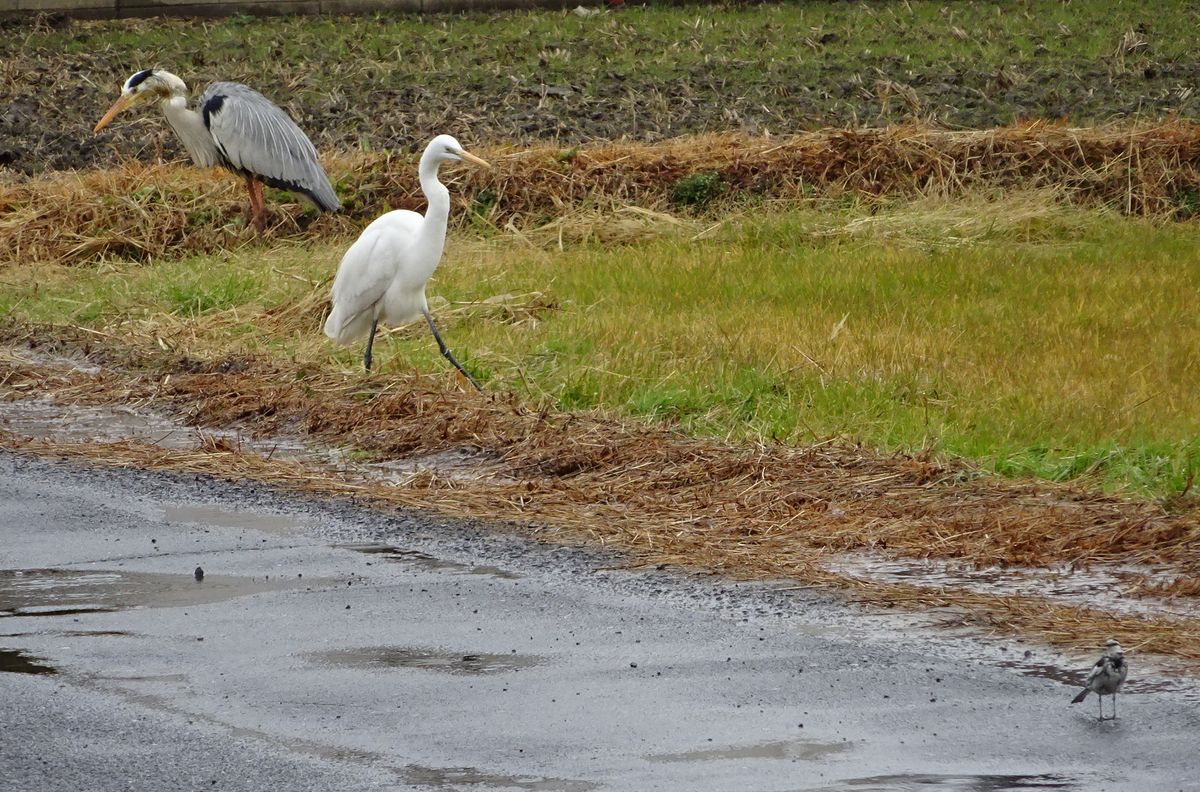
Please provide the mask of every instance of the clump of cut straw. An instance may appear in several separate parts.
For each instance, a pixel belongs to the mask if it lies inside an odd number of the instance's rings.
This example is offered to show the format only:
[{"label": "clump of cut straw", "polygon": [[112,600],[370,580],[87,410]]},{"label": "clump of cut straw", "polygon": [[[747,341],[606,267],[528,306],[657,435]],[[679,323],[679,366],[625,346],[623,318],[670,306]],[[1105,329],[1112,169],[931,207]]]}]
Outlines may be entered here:
[{"label": "clump of cut straw", "polygon": [[[480,147],[479,152],[497,166],[493,170],[453,169],[446,174],[459,209],[457,220],[524,232],[542,229],[542,237],[562,244],[579,225],[557,228],[555,222],[566,215],[611,214],[622,208],[661,215],[674,209],[671,195],[681,181],[697,173],[714,174],[723,189],[711,212],[747,198],[805,202],[847,196],[964,196],[980,190],[1054,190],[1062,201],[1108,206],[1129,214],[1168,215],[1186,211],[1200,192],[1200,126],[1176,121],[1164,124],[1071,128],[1040,122],[990,130],[950,131],[922,126],[823,130],[778,139],[728,134],[681,138],[660,143],[620,142],[591,144],[564,151],[556,147]],[[0,246],[13,260],[76,261],[112,257],[146,260],[182,252],[208,252],[253,242],[245,227],[242,182],[226,174],[183,166],[128,163],[116,169],[84,173],[56,173],[0,186]],[[327,159],[346,209],[338,216],[318,216],[294,203],[273,204],[273,238],[306,239],[349,234],[388,208],[423,208],[414,157],[357,153]],[[623,220],[636,225],[644,219],[628,213]]]}]

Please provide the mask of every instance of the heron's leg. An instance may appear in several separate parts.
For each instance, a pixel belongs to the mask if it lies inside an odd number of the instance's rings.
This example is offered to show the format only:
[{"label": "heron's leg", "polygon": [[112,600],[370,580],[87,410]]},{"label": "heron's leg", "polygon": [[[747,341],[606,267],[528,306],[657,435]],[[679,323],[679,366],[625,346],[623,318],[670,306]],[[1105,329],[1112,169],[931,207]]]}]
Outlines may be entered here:
[{"label": "heron's leg", "polygon": [[469,382],[474,386],[477,391],[482,392],[482,389],[478,382],[464,368],[454,357],[449,349],[444,342],[438,330],[430,313],[427,308],[422,308],[422,312],[439,346],[440,351],[445,358],[454,365],[457,370],[464,375]]},{"label": "heron's leg", "polygon": [[378,318],[372,322],[366,348],[364,354],[364,367],[366,371],[370,371],[372,364],[372,348],[378,325]]},{"label": "heron's leg", "polygon": [[1098,692],[1097,696],[1099,703],[1099,719],[1104,721],[1102,701],[1103,703],[1103,694]]},{"label": "heron's leg", "polygon": [[1116,694],[1115,691],[1112,695],[1112,718],[1114,721],[1117,717],[1116,712]]},{"label": "heron's leg", "polygon": [[265,229],[266,222],[265,211],[265,206],[262,183],[252,176],[247,176],[246,179],[250,202],[251,212],[251,223],[257,232],[262,233]]}]

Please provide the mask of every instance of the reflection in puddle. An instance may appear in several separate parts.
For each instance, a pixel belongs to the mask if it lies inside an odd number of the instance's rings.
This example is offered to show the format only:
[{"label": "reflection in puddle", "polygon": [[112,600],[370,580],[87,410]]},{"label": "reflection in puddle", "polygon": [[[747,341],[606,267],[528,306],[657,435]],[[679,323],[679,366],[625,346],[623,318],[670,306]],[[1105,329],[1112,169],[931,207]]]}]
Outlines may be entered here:
[{"label": "reflection in puddle", "polygon": [[961,775],[901,774],[844,780],[834,785],[823,787],[812,792],[924,792],[929,789],[938,792],[1034,792],[1050,789],[1079,789],[1075,781],[1067,777],[1053,774],[1033,775]]},{"label": "reflection in puddle", "polygon": [[484,772],[472,767],[450,768],[438,768],[415,765],[407,765],[400,774],[405,783],[413,786],[440,789],[482,788],[512,790],[525,790],[529,792],[587,792],[600,788],[596,783],[579,780],[530,776],[503,775]]},{"label": "reflection in puddle", "polygon": [[420,569],[432,571],[445,571],[453,573],[489,576],[504,579],[518,579],[522,575],[490,565],[470,565],[437,558],[418,551],[408,550],[389,545],[373,543],[338,544],[337,547],[382,558],[391,561],[406,564]]},{"label": "reflection in puddle", "polygon": [[0,649],[0,672],[42,675],[58,674],[57,669],[42,663],[40,658],[33,657],[19,650]]},{"label": "reflection in puddle", "polygon": [[137,607],[173,607],[214,603],[261,592],[282,590],[298,585],[300,581],[264,580],[214,575],[206,576],[202,583],[196,582],[190,571],[176,575],[160,573],[42,569],[25,570],[0,570],[0,618],[19,616],[53,616],[108,612]]},{"label": "reflection in puddle", "polygon": [[650,755],[646,757],[649,761],[660,762],[694,762],[728,760],[762,759],[785,760],[817,760],[847,750],[851,744],[847,742],[821,742],[802,740],[782,740],[749,745],[707,749],[688,752]]},{"label": "reflection in puddle", "polygon": [[466,654],[424,649],[386,646],[336,650],[313,654],[319,661],[344,667],[367,668],[415,668],[433,670],[456,675],[487,675],[511,672],[537,665],[541,659],[531,655],[508,654]]}]

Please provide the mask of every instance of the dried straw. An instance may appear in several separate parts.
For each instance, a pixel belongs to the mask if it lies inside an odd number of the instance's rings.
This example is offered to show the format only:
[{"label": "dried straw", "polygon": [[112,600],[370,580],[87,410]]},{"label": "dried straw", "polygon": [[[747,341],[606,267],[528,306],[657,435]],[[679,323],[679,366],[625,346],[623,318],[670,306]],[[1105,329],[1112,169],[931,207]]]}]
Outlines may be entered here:
[{"label": "dried straw", "polygon": [[[1053,189],[1066,201],[1110,206],[1131,214],[1164,215],[1193,212],[1200,190],[1200,126],[1177,121],[1164,124],[1070,128],[1039,122],[992,130],[952,131],[916,126],[875,129],[830,129],[778,139],[729,134],[683,138],[655,144],[630,142],[600,143],[565,150],[547,145],[522,151],[503,146],[479,151],[498,166],[492,171],[457,169],[449,173],[460,222],[481,222],[524,232],[555,229],[553,224],[566,213],[590,212],[611,213],[626,206],[657,213],[671,208],[672,192],[682,179],[696,173],[716,173],[724,187],[724,203],[751,197],[805,202],[850,195],[867,198],[920,195],[959,196],[974,191]],[[244,225],[244,198],[240,181],[225,174],[183,166],[128,164],[116,169],[84,173],[55,173],[0,186],[0,246],[13,260],[80,261],[108,257],[148,260],[167,255],[225,249],[254,241]],[[276,205],[272,238],[307,239],[350,234],[387,208],[423,208],[413,158],[380,153],[333,156],[326,161],[346,206],[343,215],[318,218],[295,204]]]}]

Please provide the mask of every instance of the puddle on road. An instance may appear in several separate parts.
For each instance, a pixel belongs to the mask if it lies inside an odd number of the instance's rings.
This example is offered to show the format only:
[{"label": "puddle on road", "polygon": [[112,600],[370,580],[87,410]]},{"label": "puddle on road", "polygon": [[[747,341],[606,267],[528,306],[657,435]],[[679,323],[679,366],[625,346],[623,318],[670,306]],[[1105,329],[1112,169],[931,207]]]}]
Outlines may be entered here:
[{"label": "puddle on road", "polygon": [[440,789],[485,788],[489,789],[522,790],[529,792],[588,792],[599,788],[598,784],[588,781],[547,777],[506,775],[484,772],[472,767],[448,768],[438,768],[415,765],[408,765],[398,774],[405,783],[413,786]]},{"label": "puddle on road", "polygon": [[334,546],[343,549],[347,549],[385,559],[389,561],[405,564],[424,570],[496,577],[502,579],[520,579],[521,575],[498,567],[487,565],[471,565],[437,558],[418,551],[404,549],[389,545],[373,543],[353,543]]},{"label": "puddle on road", "polygon": [[163,517],[165,521],[175,523],[187,523],[237,529],[254,530],[269,533],[291,533],[304,523],[303,519],[294,515],[275,514],[258,511],[242,511],[210,505],[168,505],[163,508]]},{"label": "puddle on road", "polygon": [[0,402],[0,425],[17,435],[59,442],[112,442],[125,439],[134,439],[168,448],[181,449],[194,448],[199,439],[199,433],[161,416],[141,412],[122,406],[60,405],[49,399]]},{"label": "puddle on road", "polygon": [[56,669],[49,665],[45,665],[41,658],[34,657],[20,650],[0,649],[0,672],[17,673],[39,675],[50,675],[58,673]]},{"label": "puddle on road", "polygon": [[684,762],[697,762],[756,759],[813,761],[848,750],[852,744],[848,742],[822,742],[807,740],[780,740],[748,745],[705,749],[688,752],[649,755],[644,757],[650,761],[663,763]]},{"label": "puddle on road", "polygon": [[0,426],[19,436],[56,442],[75,443],[91,442],[108,443],[124,440],[133,440],[173,450],[192,450],[214,439],[224,440],[234,448],[270,459],[292,460],[338,472],[356,474],[369,481],[402,484],[416,475],[430,473],[448,479],[469,481],[506,480],[496,460],[467,445],[396,460],[359,462],[342,450],[312,445],[297,438],[255,438],[237,430],[188,427],[172,417],[147,410],[137,410],[121,405],[95,405],[61,404],[47,397],[27,400],[0,401]]},{"label": "puddle on road", "polygon": [[925,792],[929,790],[936,792],[1036,792],[1040,790],[1081,788],[1074,779],[1056,774],[1024,775],[963,775],[899,774],[842,780],[835,784],[814,789],[810,792]]},{"label": "puddle on road", "polygon": [[[1051,680],[1070,687],[1082,687],[1091,667],[1066,668],[1058,665],[1022,660],[1006,660],[996,663],[1000,667],[1014,670],[1026,676]],[[1173,679],[1160,677],[1156,668],[1149,669],[1156,675],[1153,679],[1137,679],[1138,672],[1145,674],[1147,670],[1139,658],[1139,667],[1135,667],[1130,677],[1121,689],[1122,693],[1136,694],[1169,692],[1178,694],[1190,700],[1197,700],[1198,693],[1194,685],[1187,679]]]},{"label": "puddle on road", "polygon": [[134,440],[170,449],[187,450],[194,449],[208,438],[223,438],[236,448],[258,453],[269,458],[299,459],[309,453],[309,449],[301,443],[289,440],[264,440],[251,438],[236,431],[203,429],[183,425],[171,417],[145,410],[138,410],[122,405],[95,405],[61,404],[47,398],[0,402],[0,425],[17,435],[57,442],[93,442],[108,443],[124,440]]},{"label": "puddle on road", "polygon": [[311,654],[313,658],[322,663],[353,668],[413,668],[430,670],[455,675],[487,675],[513,672],[538,665],[542,659],[536,656],[515,654],[458,653],[417,648],[384,646],[336,650]]},{"label": "puddle on road", "polygon": [[1069,669],[1054,664],[1034,662],[1019,660],[998,661],[998,667],[1013,669],[1026,676],[1051,680],[1072,687],[1082,687],[1088,673],[1091,669]]},{"label": "puddle on road", "polygon": [[1021,596],[1040,597],[1053,602],[1106,610],[1121,614],[1200,618],[1200,598],[1161,598],[1124,596],[1132,578],[1149,578],[1164,583],[1172,582],[1173,578],[1156,574],[1154,569],[1127,567],[1094,567],[1086,570],[1025,568],[1020,567],[976,569],[965,565],[930,559],[890,559],[868,553],[834,555],[824,566],[829,571],[875,582],[910,585],[931,588],[956,588],[993,596]]},{"label": "puddle on road", "polygon": [[430,473],[447,478],[475,481],[487,480],[494,482],[511,483],[515,480],[505,475],[504,470],[495,458],[474,447],[462,446],[395,460],[362,463],[362,467],[374,476],[396,483],[405,481],[420,473]]},{"label": "puddle on road", "polygon": [[0,638],[37,637],[53,636],[62,637],[130,637],[138,635],[132,632],[121,630],[44,630],[46,631],[28,632],[4,633],[0,634]]},{"label": "puddle on road", "polygon": [[256,593],[293,588],[302,582],[282,579],[275,581],[216,575],[207,575],[201,583],[195,580],[190,570],[176,574],[97,570],[30,569],[26,570],[0,570],[0,618],[12,617],[53,616],[111,612],[140,607],[174,607],[216,603]]}]

